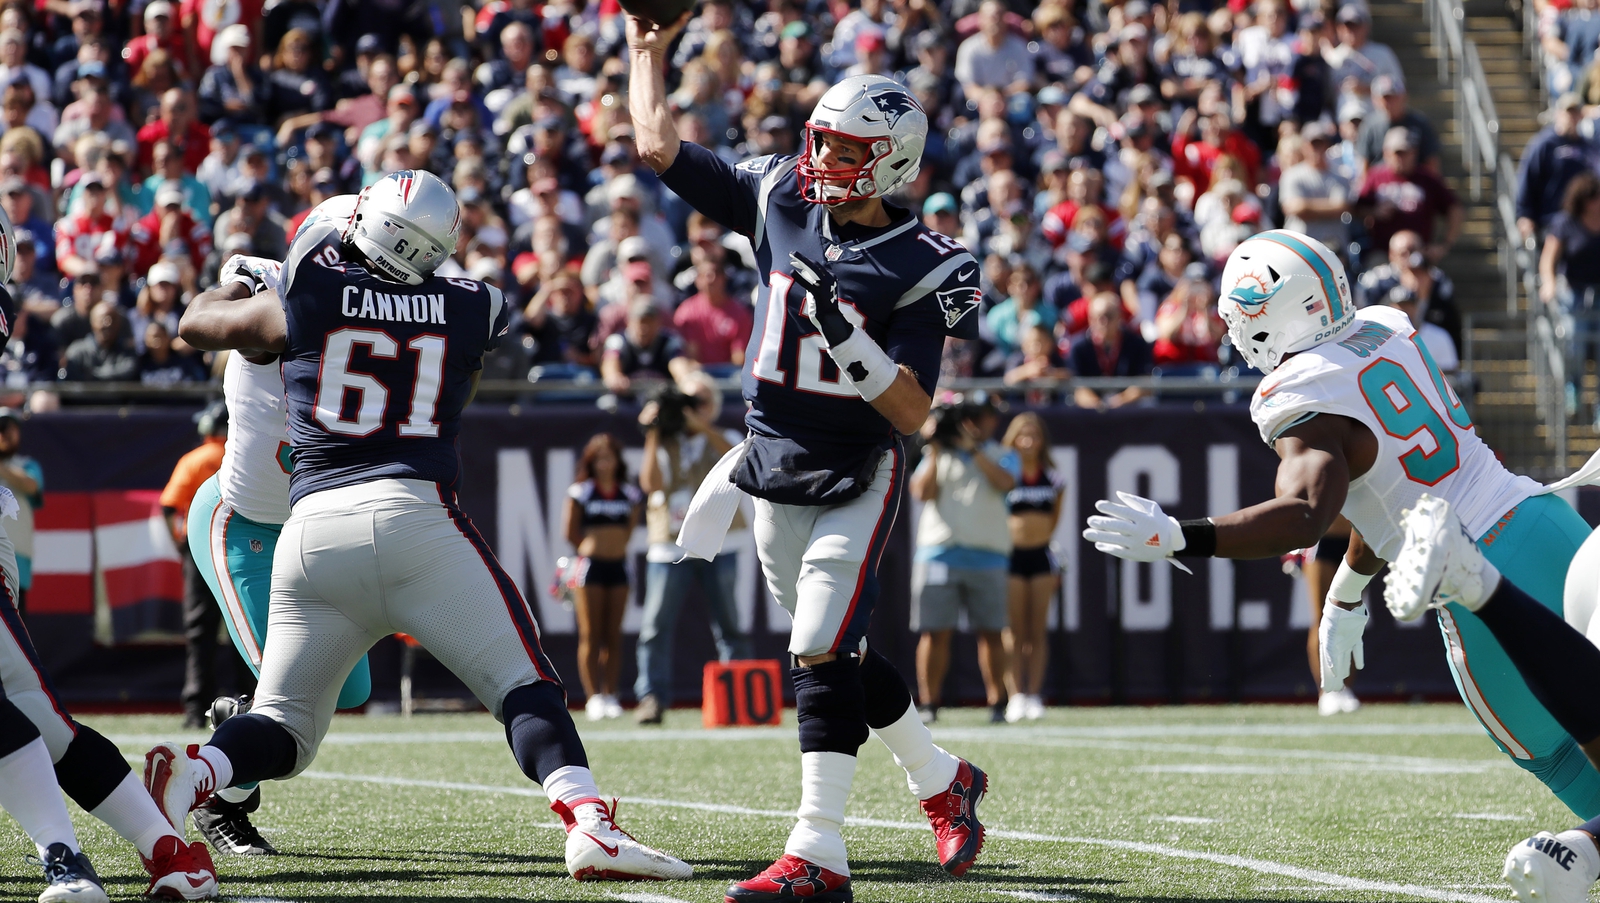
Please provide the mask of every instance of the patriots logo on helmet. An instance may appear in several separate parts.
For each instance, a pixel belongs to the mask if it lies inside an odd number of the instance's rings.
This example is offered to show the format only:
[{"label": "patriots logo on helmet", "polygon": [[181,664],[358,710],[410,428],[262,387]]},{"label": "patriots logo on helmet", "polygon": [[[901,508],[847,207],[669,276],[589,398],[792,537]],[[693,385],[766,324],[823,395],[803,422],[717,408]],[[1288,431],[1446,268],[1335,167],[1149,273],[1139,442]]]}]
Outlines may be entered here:
[{"label": "patriots logo on helmet", "polygon": [[391,177],[399,182],[402,200],[405,203],[409,203],[415,182],[414,172],[410,170],[404,170],[394,173]]},{"label": "patriots logo on helmet", "polygon": [[1250,273],[1244,277],[1256,284],[1253,285],[1242,283],[1234,288],[1228,295],[1228,300],[1238,303],[1246,317],[1253,319],[1266,314],[1266,305],[1283,287],[1287,280],[1269,266],[1268,271],[1270,281]]},{"label": "patriots logo on helmet", "polygon": [[952,328],[968,313],[980,304],[982,297],[981,289],[973,286],[962,286],[952,289],[936,293],[936,298],[944,314],[947,328]]},{"label": "patriots logo on helmet", "polygon": [[901,90],[894,90],[872,95],[870,99],[878,109],[885,116],[888,126],[892,129],[903,115],[913,112],[922,112],[921,107],[909,93]]}]

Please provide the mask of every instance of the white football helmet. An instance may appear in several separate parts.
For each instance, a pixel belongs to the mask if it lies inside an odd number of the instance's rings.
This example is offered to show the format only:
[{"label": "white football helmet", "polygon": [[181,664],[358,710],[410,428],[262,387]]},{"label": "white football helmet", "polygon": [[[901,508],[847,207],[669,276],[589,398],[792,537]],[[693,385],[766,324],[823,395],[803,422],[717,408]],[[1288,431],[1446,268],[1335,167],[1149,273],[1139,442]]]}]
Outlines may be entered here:
[{"label": "white football helmet", "polygon": [[405,170],[389,174],[360,193],[349,225],[342,239],[362,251],[379,276],[410,285],[421,284],[455,251],[460,229],[460,209],[453,191],[434,174],[420,170]]},{"label": "white football helmet", "polygon": [[[0,208],[0,285],[8,282],[15,266],[17,251],[17,247],[14,228],[4,210]],[[35,242],[45,240],[43,236],[35,236]]]},{"label": "white football helmet", "polygon": [[311,210],[296,231],[307,231],[324,222],[331,222],[336,230],[343,236],[356,209],[360,196],[356,194],[343,194],[328,198]]},{"label": "white football helmet", "polygon": [[[802,154],[797,168],[802,196],[811,202],[830,205],[858,199],[884,196],[915,178],[919,170],[928,130],[928,117],[914,97],[901,84],[881,75],[852,76],[831,87],[820,99],[804,127]],[[813,159],[820,133],[835,135],[868,144],[868,156],[856,167],[827,169],[814,164]]]},{"label": "white football helmet", "polygon": [[1228,259],[1221,280],[1218,311],[1227,326],[1232,343],[1247,363],[1266,374],[1272,371],[1291,353],[1302,351],[1335,337],[1354,321],[1355,309],[1343,264],[1325,245],[1307,235],[1287,230],[1273,230],[1254,235],[1237,246]]}]

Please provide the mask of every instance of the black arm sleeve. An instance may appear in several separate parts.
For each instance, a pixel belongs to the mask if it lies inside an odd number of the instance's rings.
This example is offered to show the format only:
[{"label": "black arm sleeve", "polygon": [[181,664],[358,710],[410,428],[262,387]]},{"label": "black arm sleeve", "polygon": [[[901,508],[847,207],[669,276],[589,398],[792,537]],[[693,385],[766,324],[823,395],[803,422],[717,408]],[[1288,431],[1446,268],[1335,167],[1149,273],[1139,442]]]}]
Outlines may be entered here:
[{"label": "black arm sleeve", "polygon": [[683,142],[672,165],[660,174],[661,181],[701,213],[730,230],[748,236],[753,236],[758,222],[758,198],[761,179],[771,166],[774,157],[759,157],[734,167],[707,149],[689,142]]}]

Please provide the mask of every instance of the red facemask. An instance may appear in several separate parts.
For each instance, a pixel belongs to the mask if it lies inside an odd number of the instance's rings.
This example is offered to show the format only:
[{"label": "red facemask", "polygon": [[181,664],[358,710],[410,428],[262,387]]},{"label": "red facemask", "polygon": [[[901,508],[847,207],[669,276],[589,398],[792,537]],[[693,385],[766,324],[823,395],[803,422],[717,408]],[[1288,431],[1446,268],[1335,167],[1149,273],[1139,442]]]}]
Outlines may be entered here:
[{"label": "red facemask", "polygon": [[[830,206],[861,199],[877,196],[872,170],[882,155],[888,152],[887,142],[882,139],[864,139],[841,132],[816,126],[808,122],[803,129],[803,154],[797,169],[801,196],[809,202]],[[819,133],[868,144],[869,148],[867,158],[855,167],[823,168],[813,163],[819,142]],[[861,190],[863,179],[870,188]]]}]

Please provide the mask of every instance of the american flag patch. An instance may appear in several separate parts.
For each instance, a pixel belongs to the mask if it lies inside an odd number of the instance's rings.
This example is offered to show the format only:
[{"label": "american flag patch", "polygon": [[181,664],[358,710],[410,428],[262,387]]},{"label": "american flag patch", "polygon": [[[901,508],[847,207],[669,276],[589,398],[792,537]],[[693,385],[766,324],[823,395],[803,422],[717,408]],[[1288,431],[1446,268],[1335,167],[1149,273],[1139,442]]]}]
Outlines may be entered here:
[{"label": "american flag patch", "polygon": [[1314,314],[1322,312],[1326,309],[1326,303],[1322,298],[1315,298],[1308,299],[1305,305],[1305,309],[1308,314]]},{"label": "american flag patch", "polygon": [[400,227],[391,221],[385,220],[382,227],[388,234],[392,236],[397,235]]}]

